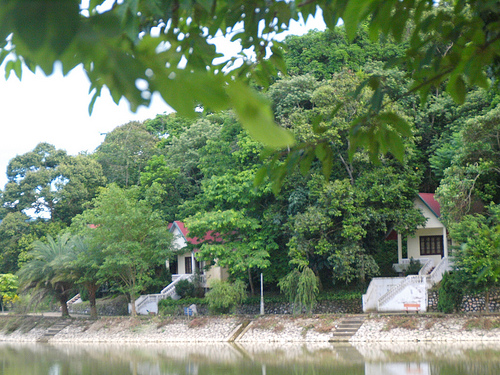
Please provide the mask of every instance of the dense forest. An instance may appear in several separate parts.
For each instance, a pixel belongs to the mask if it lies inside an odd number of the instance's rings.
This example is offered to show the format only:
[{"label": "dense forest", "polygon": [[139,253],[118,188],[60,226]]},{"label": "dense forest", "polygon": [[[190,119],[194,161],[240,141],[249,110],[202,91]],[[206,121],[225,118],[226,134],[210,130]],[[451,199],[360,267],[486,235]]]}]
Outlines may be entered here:
[{"label": "dense forest", "polygon": [[[499,251],[500,193],[500,93],[496,82],[491,90],[471,89],[463,105],[457,105],[441,86],[434,87],[424,104],[410,91],[405,66],[384,66],[390,59],[403,55],[404,45],[387,40],[372,44],[364,27],[350,44],[342,27],[332,30],[287,37],[285,59],[290,75],[276,75],[265,95],[271,103],[276,122],[293,133],[299,145],[295,150],[274,151],[266,149],[243,129],[232,112],[214,112],[207,110],[190,120],[171,113],[140,123],[132,122],[113,129],[95,151],[74,156],[43,142],[30,152],[12,158],[7,169],[8,182],[1,193],[0,274],[19,274],[22,288],[54,293],[63,302],[76,282],[95,294],[104,283],[128,294],[131,299],[146,291],[158,292],[169,279],[163,260],[173,257],[167,225],[174,220],[184,221],[193,236],[202,237],[209,230],[228,234],[224,244],[202,246],[197,259],[218,262],[227,267],[233,279],[245,280],[250,290],[262,271],[268,289],[274,289],[282,277],[295,269],[311,269],[319,281],[320,290],[347,286],[363,288],[372,276],[393,276],[392,264],[397,262],[396,244],[386,238],[392,228],[408,236],[425,220],[412,202],[418,192],[436,193],[451,236],[468,246],[462,265],[489,285],[497,282],[499,266],[489,252]],[[371,88],[366,86],[353,95],[363,80],[374,73],[387,90],[383,105],[406,120],[412,129],[401,145],[404,157],[402,162],[381,150],[379,161],[374,164],[362,147],[349,154],[349,126],[371,99]],[[70,243],[76,250],[68,255],[65,270],[58,257]],[[480,269],[470,263],[470,258],[490,260]],[[72,281],[65,283],[61,274],[65,272]]]}]

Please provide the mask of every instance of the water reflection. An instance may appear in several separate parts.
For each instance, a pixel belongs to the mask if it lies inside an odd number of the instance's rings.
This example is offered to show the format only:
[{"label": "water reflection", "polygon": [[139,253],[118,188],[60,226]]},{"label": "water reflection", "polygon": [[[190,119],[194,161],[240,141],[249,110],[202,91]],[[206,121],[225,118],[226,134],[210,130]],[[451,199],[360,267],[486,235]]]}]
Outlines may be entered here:
[{"label": "water reflection", "polygon": [[0,374],[11,375],[87,375],[213,375],[217,374],[280,375],[324,375],[328,374],[371,375],[425,375],[500,374],[500,343],[468,343],[401,343],[395,344],[385,343],[329,344],[251,344],[191,344],[187,343],[148,345],[72,344],[22,344],[0,343]]}]

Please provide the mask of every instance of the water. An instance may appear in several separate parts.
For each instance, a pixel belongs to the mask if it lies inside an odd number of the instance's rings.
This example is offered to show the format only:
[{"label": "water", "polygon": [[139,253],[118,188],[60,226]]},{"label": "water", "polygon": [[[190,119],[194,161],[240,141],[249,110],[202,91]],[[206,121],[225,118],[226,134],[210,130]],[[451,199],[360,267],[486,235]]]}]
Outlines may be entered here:
[{"label": "water", "polygon": [[435,343],[431,344],[413,343],[391,344],[321,344],[254,344],[250,345],[216,344],[166,344],[150,345],[64,344],[22,344],[0,343],[0,375],[170,375],[213,375],[217,374],[240,375],[356,375],[360,374],[373,375],[500,375],[500,343],[465,343],[455,344]]}]

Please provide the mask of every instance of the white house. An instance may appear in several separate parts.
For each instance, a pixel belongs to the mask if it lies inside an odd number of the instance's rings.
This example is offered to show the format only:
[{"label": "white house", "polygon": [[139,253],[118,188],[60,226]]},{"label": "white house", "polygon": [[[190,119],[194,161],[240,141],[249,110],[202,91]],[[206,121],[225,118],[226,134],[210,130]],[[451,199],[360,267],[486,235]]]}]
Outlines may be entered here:
[{"label": "white house", "polygon": [[428,193],[419,193],[413,202],[427,220],[425,226],[417,228],[415,235],[407,237],[407,258],[403,258],[403,239],[401,234],[397,233],[398,249],[398,263],[392,266],[398,272],[403,273],[410,263],[411,257],[422,265],[418,275],[412,275],[404,277],[384,278],[373,278],[363,298],[363,311],[406,311],[411,310],[426,311],[428,299],[427,291],[433,285],[441,280],[444,272],[451,269],[449,258],[449,250],[451,245],[446,228],[440,220],[440,205],[434,198],[434,194]]},{"label": "white house", "polygon": [[[196,248],[192,251],[188,251],[184,253],[178,253],[174,262],[170,263],[167,260],[167,268],[169,268],[172,274],[172,279],[173,281],[182,275],[194,275],[198,270],[203,277],[205,282],[205,286],[208,286],[210,280],[225,280],[228,278],[228,274],[227,270],[216,265],[212,266],[207,269],[205,262],[198,261],[195,255],[197,251]],[[183,222],[179,221],[175,221],[168,226],[170,231],[174,237],[174,242],[173,246],[177,250],[185,248],[188,244],[195,245],[201,244],[205,241],[219,241],[217,233],[212,231],[208,232],[203,239],[193,238],[188,237],[189,230],[185,226]]]},{"label": "white house", "polygon": [[173,245],[177,252],[176,260],[171,263],[167,260],[166,267],[169,268],[172,274],[172,282],[159,293],[140,296],[136,301],[136,310],[138,314],[154,314],[158,313],[158,301],[168,298],[178,299],[179,297],[175,291],[175,285],[182,280],[192,280],[198,270],[202,278],[204,287],[208,287],[211,280],[225,280],[229,277],[227,270],[216,265],[205,267],[205,263],[197,260],[195,256],[197,248],[184,252],[178,250],[185,248],[188,244],[197,245],[205,241],[219,241],[217,233],[211,231],[206,234],[203,239],[193,238],[188,237],[189,232],[182,222],[178,221],[174,221],[168,228],[173,235]]},{"label": "white house", "polygon": [[430,260],[435,268],[443,258],[448,258],[451,245],[451,240],[448,236],[446,228],[440,220],[440,205],[434,198],[434,194],[430,193],[419,193],[417,197],[414,201],[414,206],[419,209],[427,220],[425,226],[417,228],[415,235],[407,237],[407,258],[403,260],[402,242],[403,240],[401,234],[397,233],[398,247],[398,263],[394,265],[394,269],[399,272],[403,272],[411,258],[418,260],[423,264]]}]

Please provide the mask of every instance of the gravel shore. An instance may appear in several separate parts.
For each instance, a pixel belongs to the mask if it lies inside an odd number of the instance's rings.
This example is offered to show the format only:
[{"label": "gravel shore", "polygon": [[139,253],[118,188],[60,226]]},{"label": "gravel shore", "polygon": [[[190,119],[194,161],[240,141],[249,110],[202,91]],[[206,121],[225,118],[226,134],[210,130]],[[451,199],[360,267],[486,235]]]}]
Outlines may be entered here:
[{"label": "gravel shore", "polygon": [[[94,343],[173,343],[188,342],[193,343],[234,341],[244,343],[326,343],[332,340],[332,335],[341,321],[347,317],[336,315],[320,315],[311,317],[278,316],[252,317],[237,316],[219,317],[200,317],[188,320],[183,318],[162,319],[157,317],[146,318],[114,317],[95,320],[83,319],[75,319],[20,317],[2,317],[0,321],[3,325],[0,334],[0,341],[19,342],[35,342],[43,339],[49,328],[58,322],[65,322],[62,329],[47,340],[51,342]],[[500,341],[500,317],[464,316],[382,316],[367,316],[359,331],[349,340],[353,343],[388,342],[439,342]]]}]

